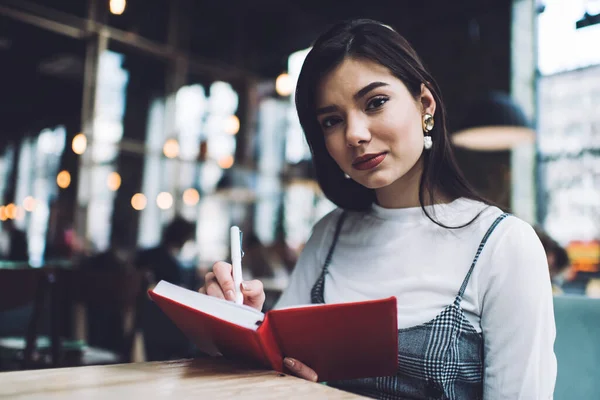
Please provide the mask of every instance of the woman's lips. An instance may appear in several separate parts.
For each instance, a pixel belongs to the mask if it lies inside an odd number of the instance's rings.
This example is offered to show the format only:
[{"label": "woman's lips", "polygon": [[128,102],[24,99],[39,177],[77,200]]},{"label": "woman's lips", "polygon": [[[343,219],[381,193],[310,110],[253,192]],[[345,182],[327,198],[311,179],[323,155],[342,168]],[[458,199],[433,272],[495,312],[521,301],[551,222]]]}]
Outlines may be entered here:
[{"label": "woman's lips", "polygon": [[361,161],[356,162],[352,164],[352,168],[359,170],[367,170],[372,169],[376,167],[385,159],[386,155],[386,153],[381,153],[372,156],[374,157],[370,157]]}]

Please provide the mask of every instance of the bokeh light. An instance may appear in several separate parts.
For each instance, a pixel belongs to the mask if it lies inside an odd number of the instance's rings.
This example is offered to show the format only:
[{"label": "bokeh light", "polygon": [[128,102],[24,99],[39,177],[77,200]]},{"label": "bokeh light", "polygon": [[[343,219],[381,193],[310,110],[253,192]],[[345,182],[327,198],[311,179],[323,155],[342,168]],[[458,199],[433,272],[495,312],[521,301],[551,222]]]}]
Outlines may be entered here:
[{"label": "bokeh light", "polygon": [[78,133],[73,139],[72,142],[72,148],[73,152],[79,155],[81,155],[86,151],[87,147],[87,140],[86,136],[82,133]]},{"label": "bokeh light", "polygon": [[240,128],[240,123],[239,118],[235,115],[231,115],[225,119],[224,129],[225,133],[227,133],[231,135],[234,135],[238,133]]},{"label": "bokeh light", "polygon": [[291,77],[286,73],[282,73],[277,77],[275,86],[276,88],[276,92],[281,96],[289,96],[293,92],[294,88],[294,83]]},{"label": "bokeh light", "polygon": [[234,157],[231,155],[227,155],[229,156],[225,156],[218,160],[218,165],[223,169],[228,169],[232,167],[234,163]]},{"label": "bokeh light", "polygon": [[146,206],[147,205],[147,201],[146,196],[141,193],[137,193],[132,196],[131,203],[132,207],[136,210],[139,211],[143,210]]},{"label": "bokeh light", "polygon": [[164,144],[163,148],[163,152],[166,157],[169,158],[176,158],[179,154],[179,144],[176,139],[168,139]]},{"label": "bokeh light", "polygon": [[183,196],[183,200],[186,205],[191,206],[196,205],[199,201],[200,197],[199,193],[196,189],[192,188],[189,188],[184,191]]},{"label": "bokeh light", "polygon": [[71,182],[71,176],[69,172],[65,170],[61,171],[60,171],[58,175],[56,180],[57,184],[60,188],[65,189],[69,187]]},{"label": "bokeh light", "polygon": [[173,202],[173,198],[171,194],[167,192],[160,192],[157,197],[156,202],[159,208],[164,210],[168,209],[172,206]]},{"label": "bokeh light", "polygon": [[108,188],[112,191],[116,191],[120,188],[121,184],[121,176],[116,172],[112,172],[108,175],[107,180],[107,184]]}]

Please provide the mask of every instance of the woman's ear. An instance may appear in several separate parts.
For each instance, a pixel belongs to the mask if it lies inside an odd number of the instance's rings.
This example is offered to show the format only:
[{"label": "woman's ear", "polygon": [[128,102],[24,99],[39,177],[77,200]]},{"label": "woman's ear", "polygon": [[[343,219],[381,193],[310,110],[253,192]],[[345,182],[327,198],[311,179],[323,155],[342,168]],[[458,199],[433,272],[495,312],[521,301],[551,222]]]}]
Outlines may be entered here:
[{"label": "woman's ear", "polygon": [[436,106],[436,102],[434,97],[430,90],[425,84],[421,84],[421,92],[419,100],[419,103],[423,114],[429,113],[427,114],[435,115]]}]

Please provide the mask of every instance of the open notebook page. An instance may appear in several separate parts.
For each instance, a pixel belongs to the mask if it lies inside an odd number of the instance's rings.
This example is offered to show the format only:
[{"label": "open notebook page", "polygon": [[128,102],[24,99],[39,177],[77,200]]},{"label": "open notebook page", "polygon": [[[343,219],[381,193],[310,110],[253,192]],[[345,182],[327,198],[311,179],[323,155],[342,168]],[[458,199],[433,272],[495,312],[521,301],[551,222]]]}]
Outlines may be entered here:
[{"label": "open notebook page", "polygon": [[160,281],[152,291],[159,295],[170,299],[176,302],[234,324],[247,328],[255,330],[258,328],[257,322],[264,320],[264,313],[245,305],[240,305],[233,302],[206,295],[177,286],[165,281]]}]

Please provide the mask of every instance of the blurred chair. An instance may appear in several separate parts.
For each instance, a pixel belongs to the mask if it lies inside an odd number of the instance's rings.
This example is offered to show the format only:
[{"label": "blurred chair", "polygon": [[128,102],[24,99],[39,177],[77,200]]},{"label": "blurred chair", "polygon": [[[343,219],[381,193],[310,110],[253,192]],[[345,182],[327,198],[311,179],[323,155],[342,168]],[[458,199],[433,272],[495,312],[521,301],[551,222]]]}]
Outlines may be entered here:
[{"label": "blurred chair", "polygon": [[554,396],[554,400],[591,399],[600,397],[600,299],[594,299],[581,296],[564,296],[554,296],[554,305],[557,333],[555,344],[555,351],[558,363],[558,374]]},{"label": "blurred chair", "polygon": [[[77,270],[62,270],[58,275],[57,284],[54,288],[53,323],[61,328],[54,331],[54,338],[57,342],[65,325],[65,312],[72,312],[71,319],[73,323],[73,340],[67,340],[61,339],[60,358],[60,363],[65,366],[86,365],[98,365],[131,362],[132,352],[140,304],[143,299],[145,284],[143,272],[132,269],[103,271],[79,269]],[[88,313],[100,310],[111,312],[119,317],[116,327],[120,334],[112,349],[92,346],[88,345]]]},{"label": "blurred chair", "polygon": [[17,368],[25,369],[34,367],[34,362],[38,331],[47,287],[46,273],[40,269],[33,269],[26,266],[20,268],[0,269],[0,312],[13,310],[33,304],[33,308],[27,326],[22,330],[26,332],[26,337],[12,337],[0,338],[0,370]]}]

